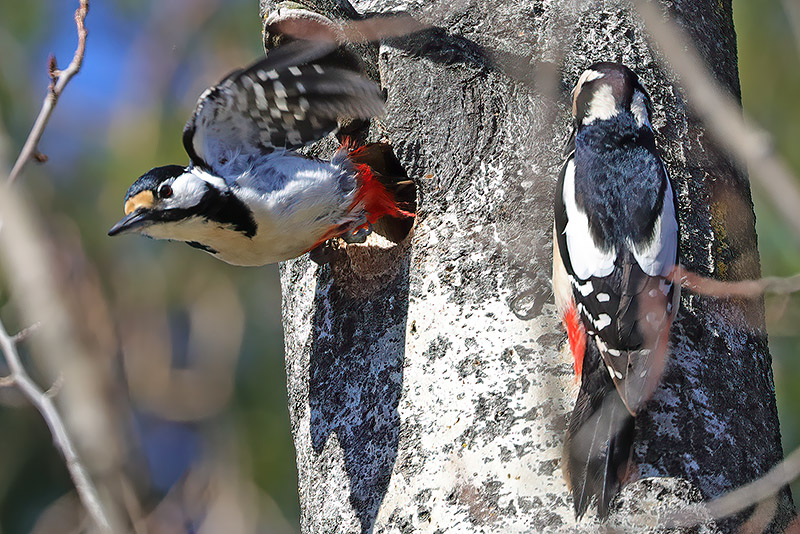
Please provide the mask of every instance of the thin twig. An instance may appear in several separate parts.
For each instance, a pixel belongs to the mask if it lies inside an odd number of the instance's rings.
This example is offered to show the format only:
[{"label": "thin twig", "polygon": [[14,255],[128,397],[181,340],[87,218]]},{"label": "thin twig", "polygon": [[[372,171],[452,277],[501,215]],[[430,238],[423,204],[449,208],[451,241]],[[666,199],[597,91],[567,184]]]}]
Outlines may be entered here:
[{"label": "thin twig", "polygon": [[[747,166],[785,219],[793,228],[796,239],[800,240],[800,191],[797,187],[796,179],[786,164],[775,152],[767,133],[757,128],[745,116],[738,101],[718,84],[705,65],[687,33],[668,17],[664,17],[657,4],[649,0],[632,0],[643,20],[653,40],[664,55],[664,66],[676,72],[692,108],[714,136],[740,164]],[[786,485],[800,475],[800,449],[797,449],[760,478],[707,503],[707,510],[714,519],[728,517],[774,496]],[[684,270],[680,273],[682,285],[705,295],[724,297],[754,297],[769,292],[788,294],[800,290],[800,275],[787,278],[769,278],[730,283],[712,280]],[[677,526],[690,526],[698,523],[690,519]]]},{"label": "thin twig", "polygon": [[800,6],[796,0],[782,0],[782,6],[787,15],[790,28],[793,34],[795,47],[799,53],[800,51]]},{"label": "thin twig", "polygon": [[41,323],[37,322],[23,329],[13,336],[13,340],[15,344],[21,343],[30,337],[37,329],[41,327]]},{"label": "thin twig", "polygon": [[89,0],[80,0],[80,5],[75,14],[75,21],[77,26],[78,44],[73,59],[67,68],[63,70],[57,70],[55,63],[55,59],[51,57],[49,64],[49,73],[52,80],[41,109],[32,129],[8,178],[8,182],[12,183],[17,179],[26,163],[32,158],[40,161],[47,158],[38,151],[38,144],[58,100],[68,82],[80,70],[85,53],[87,32],[85,25],[85,20],[89,7]]},{"label": "thin twig", "polygon": [[707,508],[713,517],[719,519],[733,515],[776,494],[782,488],[800,476],[800,449],[799,447],[764,475],[759,478],[709,502]]},{"label": "thin twig", "polygon": [[59,375],[50,387],[49,389],[44,392],[45,396],[51,399],[58,395],[62,388],[64,383],[64,379],[63,375]]},{"label": "thin twig", "polygon": [[[710,517],[717,520],[732,516],[747,509],[756,504],[762,503],[773,498],[781,489],[800,476],[800,448],[798,448],[761,477],[706,503],[701,515],[673,515],[665,517],[661,525],[671,528],[683,528],[692,527],[703,523]],[[753,513],[759,513],[758,509]]]},{"label": "thin twig", "polygon": [[697,294],[720,298],[757,298],[767,293],[787,295],[800,291],[800,274],[789,277],[767,277],[753,280],[731,281],[722,281],[702,276],[679,265],[673,270],[672,279],[679,282],[681,286]]},{"label": "thin twig", "polygon": [[748,168],[767,193],[784,218],[788,221],[794,230],[796,239],[800,242],[800,194],[795,177],[786,164],[776,153],[767,133],[755,127],[753,122],[745,117],[737,100],[721,87],[708,71],[688,34],[669,18],[665,18],[656,3],[649,0],[633,0],[652,38],[665,57],[664,65],[675,72],[692,108],[713,134],[714,138],[722,144],[735,159]]},{"label": "thin twig", "polygon": [[22,364],[13,338],[6,331],[2,321],[0,321],[0,348],[10,370],[10,375],[5,378],[10,378],[37,409],[41,413],[51,432],[55,445],[63,455],[67,467],[82,503],[101,532],[106,533],[112,533],[110,522],[103,508],[97,491],[80,460],[64,423],[51,398],[36,385],[30,377]]}]

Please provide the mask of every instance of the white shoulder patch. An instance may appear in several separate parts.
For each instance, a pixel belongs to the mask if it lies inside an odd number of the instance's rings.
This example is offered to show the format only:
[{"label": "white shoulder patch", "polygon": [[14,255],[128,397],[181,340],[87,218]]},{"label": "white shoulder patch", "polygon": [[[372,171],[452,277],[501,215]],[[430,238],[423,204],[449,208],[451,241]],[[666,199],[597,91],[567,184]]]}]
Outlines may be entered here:
[{"label": "white shoulder patch", "polygon": [[562,192],[564,204],[568,220],[565,230],[567,245],[567,252],[575,275],[578,279],[585,280],[592,276],[601,277],[608,276],[613,271],[616,254],[616,250],[601,250],[595,243],[591,235],[587,214],[577,206],[575,198],[575,167],[574,162],[571,158],[567,163]]},{"label": "white shoulder patch", "polygon": [[637,262],[644,272],[651,276],[667,276],[675,266],[677,250],[678,234],[678,229],[671,185],[667,177],[667,185],[662,210],[655,223],[653,239],[645,244],[637,247],[634,243],[631,248]]},{"label": "white shoulder patch", "polygon": [[647,107],[645,94],[641,91],[635,89],[631,104],[631,112],[634,116],[639,127],[646,126],[652,130],[652,127],[649,119],[649,115]]}]

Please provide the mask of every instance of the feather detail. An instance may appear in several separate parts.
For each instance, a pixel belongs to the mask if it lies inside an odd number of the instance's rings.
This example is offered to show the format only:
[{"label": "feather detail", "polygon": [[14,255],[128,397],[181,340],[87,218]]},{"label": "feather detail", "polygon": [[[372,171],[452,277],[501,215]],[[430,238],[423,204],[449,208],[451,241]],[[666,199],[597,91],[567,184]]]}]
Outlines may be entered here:
[{"label": "feather detail", "polygon": [[325,58],[335,50],[336,44],[316,41],[295,41],[268,51],[267,56],[244,69],[235,71],[200,96],[194,113],[184,127],[183,144],[193,163],[219,174],[232,159],[245,166],[253,160],[280,149],[293,150],[317,140],[338,129],[338,118],[367,119],[384,113],[383,97],[379,87],[360,72],[345,65],[330,66]]},{"label": "feather detail", "polygon": [[366,213],[366,218],[371,225],[383,216],[405,217],[414,218],[415,214],[401,209],[397,204],[393,196],[381,182],[376,177],[371,168],[365,164],[356,165],[357,170],[358,190],[351,209],[355,209],[357,206],[362,205]]},{"label": "feather detail", "polygon": [[592,344],[587,344],[585,354],[585,367],[575,407],[571,416],[565,439],[564,474],[572,494],[576,517],[580,518],[585,514],[593,498],[597,500],[598,516],[602,519],[607,516],[611,500],[617,494],[629,471],[636,419],[631,416],[617,393],[596,347]]},{"label": "feather detail", "polygon": [[396,223],[376,231],[393,242],[399,242],[405,237],[413,224],[415,204],[413,197],[407,202],[398,202],[397,197],[398,193],[408,198],[409,194],[414,195],[414,189],[406,190],[407,186],[414,184],[410,181],[387,143],[372,143],[361,146],[350,138],[345,137],[340,148],[333,156],[332,161],[347,159],[355,173],[356,189],[348,209],[347,222],[331,227],[307,252],[316,248],[330,239],[351,234],[376,223],[380,224],[388,220]]},{"label": "feather detail", "polygon": [[570,303],[570,305],[562,319],[567,331],[568,338],[570,349],[574,359],[574,369],[576,377],[580,377],[582,373],[584,354],[586,346],[586,332],[579,314],[575,308],[574,303]]},{"label": "feather detail", "polygon": [[354,148],[352,140],[346,138],[340,150],[349,150],[347,156],[357,169],[357,192],[350,210],[357,210],[360,205],[366,213],[366,217],[369,224],[373,224],[379,219],[386,216],[401,218],[415,218],[415,213],[401,208],[390,188],[397,184],[397,178],[392,176],[396,172],[391,172],[389,158],[391,147],[384,143],[372,143]]}]

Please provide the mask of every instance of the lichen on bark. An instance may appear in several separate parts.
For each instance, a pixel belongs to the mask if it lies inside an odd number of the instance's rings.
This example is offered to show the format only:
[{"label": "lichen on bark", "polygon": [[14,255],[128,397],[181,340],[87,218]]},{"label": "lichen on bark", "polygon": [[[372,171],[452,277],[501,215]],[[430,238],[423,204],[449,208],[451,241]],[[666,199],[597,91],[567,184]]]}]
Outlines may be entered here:
[{"label": "lichen on bark", "polygon": [[[297,452],[302,532],[596,532],[599,526],[591,516],[576,524],[561,470],[562,439],[577,387],[549,292],[553,188],[569,127],[568,92],[585,66],[600,60],[620,61],[637,71],[656,102],[654,126],[679,198],[682,255],[688,267],[701,273],[731,280],[760,274],[748,181],[713,144],[698,121],[692,117],[670,73],[661,68],[638,19],[626,1],[566,2],[527,0],[512,3],[364,0],[345,5],[346,0],[305,0],[302,4],[332,17],[403,9],[436,28],[381,44],[376,55],[380,81],[387,93],[387,116],[372,123],[370,136],[388,140],[418,187],[419,213],[410,237],[398,246],[376,239],[338,249],[332,262],[320,267],[304,257],[281,265],[289,406]],[[666,477],[655,484],[640,480],[616,501],[618,525],[647,512],[643,495],[689,503],[716,497],[764,473],[782,457],[761,301],[715,301],[686,294],[673,333],[673,353],[661,386],[637,424],[635,460],[640,477]],[[717,78],[738,95],[735,42],[729,0],[674,0],[664,6],[692,35]],[[791,498],[784,492],[773,527],[776,531],[794,515]],[[743,516],[703,526],[704,532],[736,530]],[[511,306],[525,293],[528,320],[520,319]]]}]

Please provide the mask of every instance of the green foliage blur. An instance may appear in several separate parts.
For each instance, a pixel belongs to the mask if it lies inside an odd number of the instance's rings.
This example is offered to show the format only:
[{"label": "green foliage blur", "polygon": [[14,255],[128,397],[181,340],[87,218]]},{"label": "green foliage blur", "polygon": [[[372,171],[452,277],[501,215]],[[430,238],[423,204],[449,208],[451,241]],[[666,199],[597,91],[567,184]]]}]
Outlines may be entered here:
[{"label": "green foliage blur", "polygon": [[[274,266],[251,269],[231,267],[189,247],[130,236],[109,239],[105,233],[122,214],[122,200],[129,184],[152,166],[185,162],[180,133],[198,95],[211,83],[262,54],[256,1],[250,0],[109,0],[92,4],[87,23],[90,32],[85,67],[68,88],[39,147],[49,158],[47,165],[29,165],[22,180],[42,226],[56,241],[65,240],[72,246],[57,252],[71,256],[63,282],[83,291],[76,313],[86,316],[97,357],[110,363],[119,391],[110,392],[120,426],[126,428],[133,459],[127,469],[146,507],[161,501],[190,465],[226,459],[238,465],[238,479],[261,511],[256,526],[265,533],[298,531],[296,472],[288,420],[277,270]],[[734,0],[745,111],[774,136],[778,150],[800,176],[800,67],[800,36],[781,0]],[[47,56],[54,52],[61,67],[71,59],[76,41],[72,15],[77,3],[64,0],[29,0],[25,2],[0,2],[0,170],[12,163],[40,107],[47,85]],[[18,394],[0,389],[0,534],[44,532],[40,519],[72,486],[41,419]],[[767,299],[767,315],[785,450],[800,447],[800,419],[793,415],[800,407],[800,371],[797,297]],[[787,275],[800,272],[800,251],[794,238],[757,187],[754,192],[764,275]],[[10,289],[0,276],[0,315],[9,326],[22,327],[9,302]],[[207,395],[175,408],[174,397],[195,384],[205,385]],[[107,324],[90,314],[87,301],[109,312]]]},{"label": "green foliage blur", "polygon": [[[738,40],[739,64],[743,104],[746,113],[772,136],[777,151],[789,164],[796,176],[800,176],[800,151],[797,144],[800,139],[800,27],[800,5],[794,0],[733,0],[734,20]],[[800,446],[800,387],[800,352],[800,308],[797,297],[769,296],[766,300],[767,323],[785,455]],[[797,239],[775,211],[763,191],[754,185],[753,190],[763,276],[789,276],[800,272],[800,250]],[[800,482],[796,481],[792,487],[795,497],[800,494]]]}]

